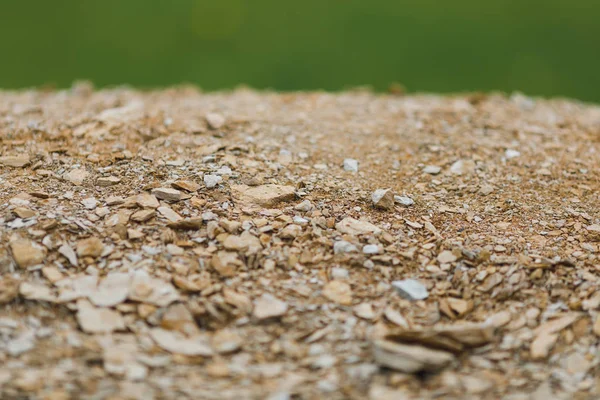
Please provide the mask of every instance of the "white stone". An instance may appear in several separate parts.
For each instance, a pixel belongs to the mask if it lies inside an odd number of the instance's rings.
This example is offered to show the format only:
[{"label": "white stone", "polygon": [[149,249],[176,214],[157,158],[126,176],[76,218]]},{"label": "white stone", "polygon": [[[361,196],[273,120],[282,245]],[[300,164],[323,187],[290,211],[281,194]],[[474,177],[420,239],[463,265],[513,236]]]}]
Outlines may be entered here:
[{"label": "white stone", "polygon": [[408,207],[414,204],[414,199],[413,201],[410,197],[404,196],[394,196],[394,201],[406,207]]},{"label": "white stone", "polygon": [[508,159],[512,159],[520,156],[522,154],[518,151],[513,149],[507,149],[505,152],[505,158]]},{"label": "white stone", "polygon": [[334,242],[333,248],[334,250],[334,254],[342,254],[346,253],[355,252],[357,251],[357,247],[349,242],[342,240]]},{"label": "white stone", "polygon": [[358,161],[354,159],[349,158],[345,158],[343,162],[343,166],[344,170],[352,172],[358,172]]},{"label": "white stone", "polygon": [[95,198],[91,197],[92,198],[87,198],[82,200],[81,202],[87,210],[94,210],[97,206],[98,202]]},{"label": "white stone", "polygon": [[333,267],[331,270],[331,275],[332,279],[337,280],[345,280],[349,279],[349,273],[347,269],[338,267]]},{"label": "white stone", "polygon": [[378,245],[374,244],[368,244],[370,245],[365,245],[362,250],[364,254],[370,254],[368,255],[375,254],[379,254],[381,251],[380,247]]},{"label": "white stone", "polygon": [[206,174],[203,179],[205,184],[207,188],[213,188],[217,186],[221,181],[222,183],[222,177],[218,175]]},{"label": "white stone", "polygon": [[426,166],[423,170],[423,172],[428,174],[435,175],[439,174],[441,171],[441,167],[437,166],[429,165],[430,166]]},{"label": "white stone", "polygon": [[253,313],[256,318],[260,320],[269,318],[282,316],[286,313],[288,309],[288,304],[280,300],[269,294],[265,293],[259,298],[254,302],[254,311]]},{"label": "white stone", "polygon": [[294,205],[294,209],[297,211],[306,212],[311,211],[313,207],[310,201],[309,200],[305,200],[295,206]]},{"label": "white stone", "polygon": [[392,282],[393,287],[400,296],[409,300],[422,300],[427,298],[429,294],[425,286],[418,281],[413,279],[406,279]]},{"label": "white stone", "polygon": [[171,331],[161,328],[155,328],[150,331],[150,336],[156,343],[160,347],[169,352],[191,356],[213,356],[213,351],[207,339],[203,336],[199,336],[185,337],[182,333],[175,331]]}]

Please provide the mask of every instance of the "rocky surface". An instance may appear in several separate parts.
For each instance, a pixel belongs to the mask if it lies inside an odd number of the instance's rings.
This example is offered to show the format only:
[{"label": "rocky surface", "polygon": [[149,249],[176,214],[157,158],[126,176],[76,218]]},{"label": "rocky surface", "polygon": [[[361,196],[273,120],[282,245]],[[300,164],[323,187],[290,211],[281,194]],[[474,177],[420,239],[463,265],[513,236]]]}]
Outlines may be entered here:
[{"label": "rocky surface", "polygon": [[570,101],[533,99],[520,95],[407,96],[375,95],[366,92],[282,94],[239,91],[206,95],[187,87],[145,93],[121,89],[92,92],[86,85],[59,92],[0,92],[0,363],[0,398],[69,399],[291,399],[590,399],[600,397],[600,259],[599,170],[600,107]]}]

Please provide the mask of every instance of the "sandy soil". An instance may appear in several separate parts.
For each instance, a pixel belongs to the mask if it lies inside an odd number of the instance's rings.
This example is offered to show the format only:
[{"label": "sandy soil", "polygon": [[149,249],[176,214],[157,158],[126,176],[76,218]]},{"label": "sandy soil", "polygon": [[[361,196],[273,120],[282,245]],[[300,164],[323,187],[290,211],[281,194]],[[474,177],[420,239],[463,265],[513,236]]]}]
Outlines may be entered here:
[{"label": "sandy soil", "polygon": [[203,94],[190,87],[143,93],[122,88],[95,92],[82,83],[61,92],[0,92],[0,398],[5,399],[364,399],[591,399],[600,397],[599,182],[600,107],[563,100],[532,99],[521,95],[397,96],[360,92],[287,94],[246,92]]}]

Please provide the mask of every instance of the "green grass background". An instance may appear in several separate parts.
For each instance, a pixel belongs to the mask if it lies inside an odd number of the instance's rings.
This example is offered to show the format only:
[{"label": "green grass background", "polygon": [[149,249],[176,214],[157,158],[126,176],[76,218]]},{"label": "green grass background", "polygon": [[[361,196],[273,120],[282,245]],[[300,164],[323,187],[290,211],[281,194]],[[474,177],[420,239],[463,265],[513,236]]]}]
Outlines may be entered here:
[{"label": "green grass background", "polygon": [[575,97],[583,100],[600,101],[600,0],[312,0],[0,0],[0,88],[17,88],[49,84],[64,87],[79,79],[90,79],[98,86],[126,84],[142,87],[153,87],[192,82],[207,90],[235,87],[240,84],[280,90],[335,90],[367,84],[378,90],[385,90],[391,82],[401,82],[411,91],[451,92],[484,90],[521,91],[534,95]]}]

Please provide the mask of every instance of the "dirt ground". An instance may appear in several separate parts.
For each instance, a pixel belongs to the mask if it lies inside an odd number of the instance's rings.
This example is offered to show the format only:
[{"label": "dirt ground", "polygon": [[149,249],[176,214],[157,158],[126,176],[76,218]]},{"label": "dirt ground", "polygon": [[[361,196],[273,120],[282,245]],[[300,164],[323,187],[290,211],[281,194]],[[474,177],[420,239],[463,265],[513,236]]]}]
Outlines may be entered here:
[{"label": "dirt ground", "polygon": [[600,107],[564,100],[533,99],[519,94],[436,96],[376,95],[368,92],[279,94],[246,90],[206,94],[186,87],[150,92],[121,89],[97,91],[83,83],[58,92],[23,91],[0,94],[0,399],[35,399],[483,399],[532,400],[600,398],[600,259],[599,171]]}]

